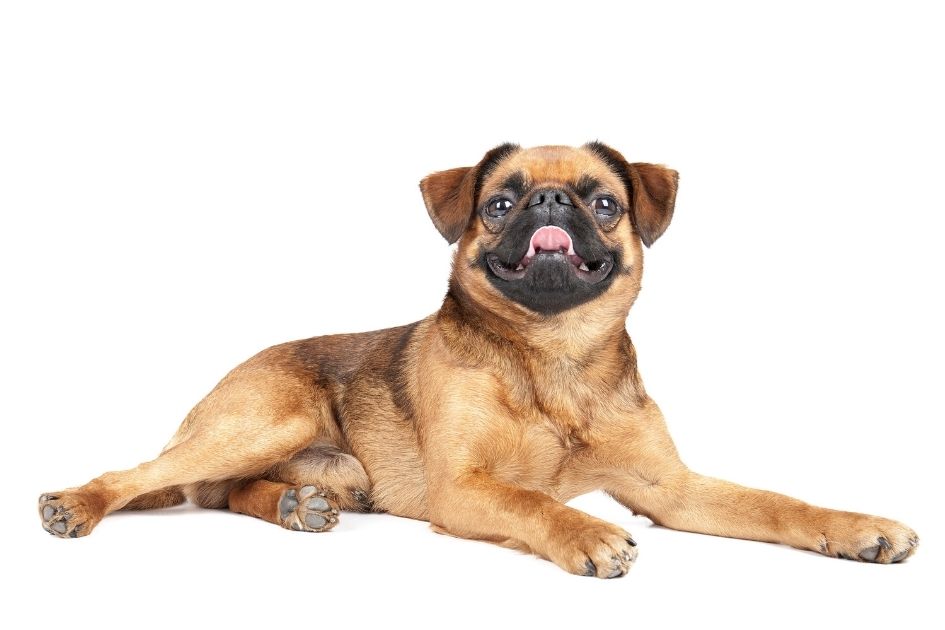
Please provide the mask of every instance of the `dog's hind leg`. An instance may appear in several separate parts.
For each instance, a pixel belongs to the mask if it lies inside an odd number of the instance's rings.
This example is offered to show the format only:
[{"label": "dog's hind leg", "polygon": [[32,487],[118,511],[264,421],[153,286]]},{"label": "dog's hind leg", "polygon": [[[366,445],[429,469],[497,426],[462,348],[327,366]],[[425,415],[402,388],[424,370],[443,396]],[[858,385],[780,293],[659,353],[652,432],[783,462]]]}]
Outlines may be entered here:
[{"label": "dog's hind leg", "polygon": [[[214,434],[195,435],[165,452],[156,459],[125,471],[107,473],[78,488],[45,494],[40,497],[39,509],[45,530],[58,536],[72,538],[87,535],[105,515],[123,507],[137,497],[174,485],[192,484],[205,479],[258,476],[276,462],[301,449],[315,437],[314,422],[306,416],[295,416],[276,422],[264,422],[258,431],[236,431],[241,437],[236,440],[225,440]],[[233,419],[225,423],[234,425],[249,423],[244,419]]]},{"label": "dog's hind leg", "polygon": [[367,512],[372,511],[370,496],[371,482],[360,461],[353,455],[343,451],[335,445],[326,443],[318,443],[310,446],[299,452],[291,458],[279,464],[266,474],[266,479],[287,483],[297,486],[313,485],[325,492],[340,509],[348,511]]},{"label": "dog's hind leg", "polygon": [[133,499],[121,509],[126,510],[145,510],[165,508],[179,505],[185,501],[186,497],[181,489],[176,486],[172,486],[141,495]]},{"label": "dog's hind leg", "polygon": [[236,486],[229,492],[228,505],[230,510],[257,517],[293,530],[306,531],[325,531],[332,528],[337,522],[339,510],[370,511],[370,481],[361,463],[352,455],[331,444],[314,444],[272,468],[263,479]]},{"label": "dog's hind leg", "polygon": [[40,497],[39,510],[44,527],[50,534],[72,538],[87,535],[106,514],[128,505],[138,497],[175,486],[184,486],[203,481],[261,478],[279,462],[287,460],[316,440],[320,433],[330,432],[330,404],[325,393],[311,387],[310,383],[281,371],[261,367],[257,364],[236,369],[190,413],[170,446],[157,458],[129,470],[107,473],[78,488],[45,494]]},{"label": "dog's hind leg", "polygon": [[338,506],[324,491],[313,485],[297,486],[288,483],[271,481],[260,479],[236,488],[229,495],[229,510],[257,517],[293,530],[318,532],[330,530],[338,521]]}]

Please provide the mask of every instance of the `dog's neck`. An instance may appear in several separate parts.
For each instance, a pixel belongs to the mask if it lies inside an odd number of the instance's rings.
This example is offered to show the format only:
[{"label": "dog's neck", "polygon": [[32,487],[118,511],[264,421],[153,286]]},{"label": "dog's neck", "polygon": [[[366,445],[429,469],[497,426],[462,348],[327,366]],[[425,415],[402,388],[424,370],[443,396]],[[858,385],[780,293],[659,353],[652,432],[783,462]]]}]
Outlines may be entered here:
[{"label": "dog's neck", "polygon": [[[577,370],[602,362],[619,363],[629,369],[636,370],[635,358],[625,326],[626,314],[600,313],[597,317],[583,313],[564,312],[550,317],[521,310],[498,312],[479,302],[461,288],[460,284],[451,280],[449,290],[437,317],[438,323],[447,334],[461,338],[467,337],[466,331],[475,330],[479,335],[469,335],[470,339],[482,340],[481,333],[486,333],[495,348],[511,348],[526,349],[530,354],[531,362],[552,366],[571,365]],[[632,359],[632,366],[627,363],[628,346]],[[475,355],[486,349],[469,348]]]}]

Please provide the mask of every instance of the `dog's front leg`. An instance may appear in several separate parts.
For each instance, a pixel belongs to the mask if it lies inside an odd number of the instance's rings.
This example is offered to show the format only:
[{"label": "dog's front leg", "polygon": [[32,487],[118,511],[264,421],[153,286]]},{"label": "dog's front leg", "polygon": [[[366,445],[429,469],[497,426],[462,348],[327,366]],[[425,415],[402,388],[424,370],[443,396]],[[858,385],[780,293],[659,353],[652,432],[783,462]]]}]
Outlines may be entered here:
[{"label": "dog's front leg", "polygon": [[464,474],[430,485],[430,522],[435,527],[460,537],[484,540],[534,553],[552,561],[570,573],[605,578],[618,577],[626,573],[636,556],[635,542],[623,529],[562,504],[544,493],[524,489],[499,481],[486,472],[472,470]]},{"label": "dog's front leg", "polygon": [[443,375],[455,373],[461,378],[431,380],[418,407],[425,410],[422,439],[427,488],[428,518],[433,528],[459,537],[483,540],[533,553],[553,562],[570,573],[607,578],[625,574],[636,557],[636,544],[628,533],[619,527],[567,506],[541,490],[554,488],[553,471],[559,469],[566,454],[557,437],[542,426],[516,418],[502,402],[507,398],[506,386],[490,372],[470,370],[457,371],[455,366],[445,365],[433,372]]},{"label": "dog's front leg", "polygon": [[635,512],[647,516],[656,523],[674,529],[728,537],[780,543],[830,556],[880,563],[899,562],[912,554],[918,543],[917,534],[903,524],[882,517],[816,507],[790,497],[772,492],[744,487],[733,483],[697,474],[685,467],[679,459],[656,406],[650,403],[640,413],[632,414],[629,422],[613,425],[596,456],[599,461],[610,461],[612,480],[607,490],[614,498]]},{"label": "dog's front leg", "polygon": [[656,484],[634,487],[630,484],[610,492],[616,499],[634,511],[647,516],[658,524],[675,529],[729,537],[781,543],[831,556],[881,563],[899,562],[912,554],[918,542],[916,534],[903,524],[881,517],[816,507],[793,498],[772,492],[748,488],[687,471],[659,480]]}]

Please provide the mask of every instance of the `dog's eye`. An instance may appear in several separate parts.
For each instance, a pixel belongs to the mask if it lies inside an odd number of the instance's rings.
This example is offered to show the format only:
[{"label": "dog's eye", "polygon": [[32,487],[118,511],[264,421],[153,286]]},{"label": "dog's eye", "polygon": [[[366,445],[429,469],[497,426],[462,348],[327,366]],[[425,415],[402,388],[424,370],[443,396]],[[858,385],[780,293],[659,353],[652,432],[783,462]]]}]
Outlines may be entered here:
[{"label": "dog's eye", "polygon": [[612,217],[617,214],[618,210],[617,206],[613,199],[606,197],[596,198],[593,204],[593,208],[597,214],[603,217]]},{"label": "dog's eye", "polygon": [[508,199],[503,198],[492,202],[486,207],[486,213],[491,217],[498,218],[506,215],[514,205],[512,201]]}]

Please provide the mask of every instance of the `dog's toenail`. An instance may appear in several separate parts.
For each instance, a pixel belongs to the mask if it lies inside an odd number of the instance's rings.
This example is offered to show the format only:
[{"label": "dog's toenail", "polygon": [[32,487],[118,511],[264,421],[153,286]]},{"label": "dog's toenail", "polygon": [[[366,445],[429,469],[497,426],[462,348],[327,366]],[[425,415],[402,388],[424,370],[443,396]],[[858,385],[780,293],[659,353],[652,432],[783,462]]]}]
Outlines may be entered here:
[{"label": "dog's toenail", "polygon": [[584,576],[592,576],[596,575],[597,571],[595,563],[591,559],[587,559],[585,565],[585,569]]},{"label": "dog's toenail", "polygon": [[891,545],[890,544],[886,538],[881,536],[877,540],[877,541],[882,549],[890,549]]},{"label": "dog's toenail", "polygon": [[629,545],[634,547],[638,545],[632,537],[628,537],[626,540],[626,541]]}]

